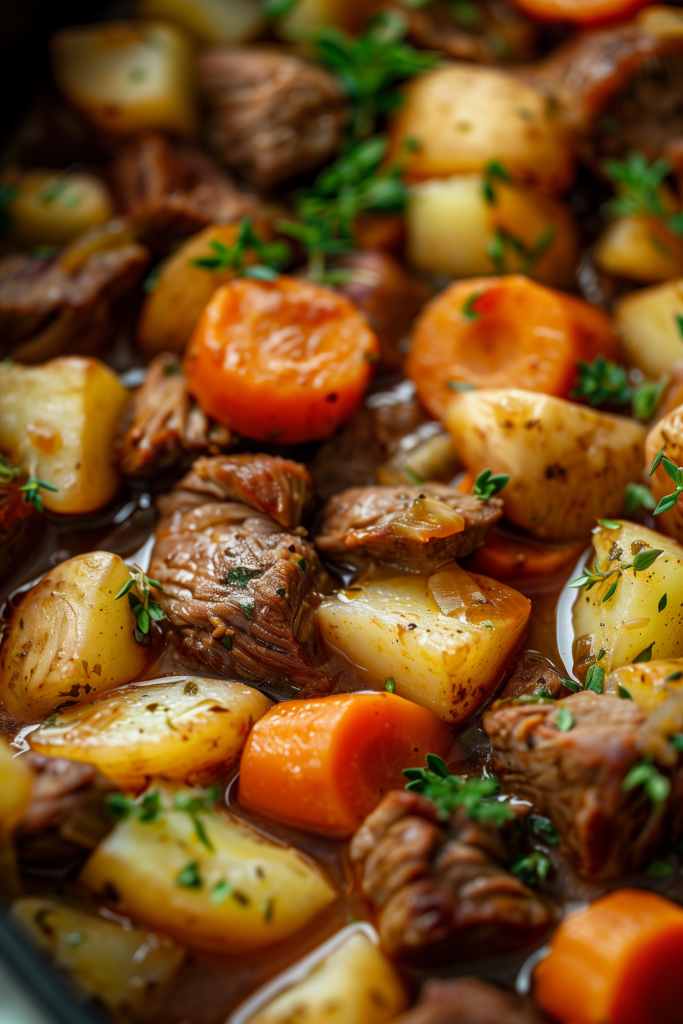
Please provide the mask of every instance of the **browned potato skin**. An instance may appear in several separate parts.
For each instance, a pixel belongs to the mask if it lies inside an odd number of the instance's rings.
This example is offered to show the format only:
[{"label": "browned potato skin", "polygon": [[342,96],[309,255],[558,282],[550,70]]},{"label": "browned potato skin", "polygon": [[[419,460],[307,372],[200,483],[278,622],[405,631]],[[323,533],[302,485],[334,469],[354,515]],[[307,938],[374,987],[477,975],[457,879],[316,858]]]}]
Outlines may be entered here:
[{"label": "browned potato skin", "polygon": [[[677,466],[683,465],[683,405],[679,405],[653,426],[647,436],[645,448],[645,462],[648,472],[660,449]],[[680,499],[672,509],[657,516],[657,528],[683,544],[683,506]],[[666,495],[674,492],[674,483],[660,464],[650,480],[654,498],[657,502]]]}]

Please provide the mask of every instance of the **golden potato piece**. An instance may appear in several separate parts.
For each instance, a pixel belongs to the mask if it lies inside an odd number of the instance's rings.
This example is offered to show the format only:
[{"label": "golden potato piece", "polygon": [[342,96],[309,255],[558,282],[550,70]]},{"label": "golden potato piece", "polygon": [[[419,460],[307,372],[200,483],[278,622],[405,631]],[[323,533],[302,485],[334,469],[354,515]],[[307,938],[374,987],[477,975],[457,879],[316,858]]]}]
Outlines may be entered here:
[{"label": "golden potato piece", "polygon": [[100,24],[61,29],[52,38],[53,71],[57,84],[68,101],[97,128],[107,133],[125,137],[156,130],[182,136],[194,135],[196,124],[194,96],[192,46],[184,31],[170,24],[151,21],[117,21]]},{"label": "golden potato piece", "polygon": [[356,34],[361,30],[366,19],[372,12],[373,4],[365,0],[298,0],[291,10],[275,21],[275,32],[283,39],[296,39],[298,33],[307,32],[325,25],[334,25],[352,34]]},{"label": "golden potato piece", "polygon": [[57,170],[33,169],[19,175],[5,175],[5,183],[16,189],[16,195],[6,207],[10,223],[10,235],[16,241],[25,246],[64,245],[89,229],[108,222],[113,213],[110,195],[102,180],[90,174],[61,172]]},{"label": "golden potato piece", "polygon": [[163,993],[184,959],[184,951],[168,938],[115,922],[55,900],[30,896],[18,899],[12,904],[11,915],[38,946],[45,950],[58,968],[70,976],[86,994],[96,997],[120,1020],[149,1009]]},{"label": "golden potato piece", "polygon": [[429,576],[378,568],[352,586],[325,599],[317,611],[318,628],[328,648],[348,659],[371,688],[382,689],[387,678],[393,678],[397,694],[432,710],[449,723],[462,725],[495,693],[505,666],[521,640],[530,612],[530,602],[512,589],[487,577],[464,572],[455,562]]},{"label": "golden potato piece", "polygon": [[[574,630],[573,650],[575,670],[580,677],[585,676],[587,668],[604,651],[598,663],[606,675],[614,669],[633,664],[637,671],[644,662],[683,658],[683,632],[681,628],[681,609],[683,605],[683,547],[664,535],[633,522],[617,520],[621,529],[595,528],[593,542],[600,571],[610,574],[589,589],[579,589],[572,611]],[[661,554],[646,569],[639,571],[631,567],[636,556],[644,557],[648,550],[660,550]],[[592,563],[587,567],[591,572],[595,571]]]},{"label": "golden potato piece", "polygon": [[683,276],[683,242],[666,229],[661,220],[647,217],[620,217],[607,226],[596,242],[594,249],[594,259],[599,268],[608,273],[645,283],[662,281]]},{"label": "golden potato piece", "polygon": [[574,174],[573,140],[551,103],[539,90],[502,70],[463,63],[451,63],[414,78],[405,88],[404,101],[395,116],[391,132],[391,155],[405,166],[408,179],[415,181],[482,171],[491,160],[499,160],[516,181],[533,185],[550,194],[561,194],[571,185]]},{"label": "golden potato piece", "polygon": [[38,753],[92,763],[123,789],[141,791],[153,776],[194,784],[203,784],[225,771],[237,761],[253,723],[263,716],[273,702],[255,688],[236,681],[180,676],[130,685],[104,697],[63,712],[29,736],[31,747]]},{"label": "golden potato piece", "polygon": [[32,772],[28,767],[25,759],[16,756],[18,751],[12,749],[4,738],[0,737],[0,831],[9,831],[17,824],[29,802],[31,791]]},{"label": "golden potato piece", "polygon": [[134,640],[135,621],[127,599],[115,600],[116,595],[131,576],[120,556],[103,551],[97,551],[67,560],[52,570],[34,587],[25,594],[13,613],[9,629],[0,648],[0,696],[12,713],[26,720],[39,720],[59,707],[69,706],[130,681],[141,673],[147,661],[146,649]]},{"label": "golden potato piece", "polygon": [[113,371],[97,359],[75,356],[63,356],[37,366],[13,365],[0,368],[0,449],[13,464],[58,488],[55,493],[42,488],[40,492],[45,508],[54,512],[78,514],[94,511],[110,502],[119,490],[120,478],[115,460],[114,444],[121,415],[129,396]]},{"label": "golden potato piece", "polygon": [[264,27],[265,19],[262,0],[140,0],[135,9],[137,16],[145,18],[157,18],[176,23],[203,42],[208,43],[242,43],[256,37]]},{"label": "golden potato piece", "polygon": [[510,480],[502,494],[505,514],[509,520],[539,539],[560,541],[586,538],[598,517],[618,515],[622,511],[624,492],[628,483],[639,479],[643,466],[645,429],[630,418],[605,413],[558,398],[525,390],[500,388],[468,391],[454,398],[447,411],[446,424],[452,435],[456,450],[469,470],[476,473],[490,466],[494,474],[509,474]]},{"label": "golden potato piece", "polygon": [[165,932],[181,942],[200,948],[225,952],[246,953],[283,940],[301,928],[335,899],[336,891],[317,867],[292,848],[276,844],[234,819],[217,813],[201,815],[203,841],[191,814],[174,807],[174,797],[181,791],[166,785],[158,788],[164,811],[152,820],[142,821],[133,815],[118,823],[89,858],[79,878],[90,890],[110,900],[116,895],[116,909]]},{"label": "golden potato piece", "polygon": [[640,369],[647,377],[656,378],[671,371],[675,363],[683,359],[683,278],[655,286],[634,291],[618,300],[615,305],[616,322],[621,338],[623,352],[628,362]]},{"label": "golden potato piece", "polygon": [[673,694],[683,692],[683,658],[673,658],[666,660],[657,660],[649,663],[625,665],[610,672],[604,679],[604,691],[624,697],[628,694],[648,715]]},{"label": "golden potato piece", "polygon": [[[647,435],[645,450],[645,464],[649,470],[660,450],[677,466],[683,465],[683,405],[675,408],[655,424]],[[659,514],[657,518],[657,525],[663,532],[676,539],[679,543],[683,543],[683,508],[679,500],[672,509]],[[671,494],[676,488],[661,463],[650,479],[654,498],[658,502],[665,496]]]}]

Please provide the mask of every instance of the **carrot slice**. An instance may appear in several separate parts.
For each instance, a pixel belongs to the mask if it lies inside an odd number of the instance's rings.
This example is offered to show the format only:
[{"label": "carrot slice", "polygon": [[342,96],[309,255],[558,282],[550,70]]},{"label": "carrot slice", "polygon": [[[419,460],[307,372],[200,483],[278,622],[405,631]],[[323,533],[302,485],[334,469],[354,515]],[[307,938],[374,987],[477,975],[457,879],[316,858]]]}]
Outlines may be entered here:
[{"label": "carrot slice", "polygon": [[379,355],[378,340],[363,317],[346,298],[314,283],[283,276],[272,282],[247,279],[233,280],[217,290],[205,309],[188,346],[184,364],[189,389],[205,413],[242,436],[263,441],[294,443],[324,438],[353,415],[359,404]]},{"label": "carrot slice", "polygon": [[454,283],[427,306],[415,327],[406,367],[407,373],[415,382],[419,398],[435,417],[443,419],[449,403],[458,390],[468,387],[492,387],[519,388],[566,398],[573,386],[577,360],[592,361],[599,353],[615,359],[618,349],[616,336],[605,313],[583,301],[533,282],[523,275],[511,275],[506,277],[471,279]]},{"label": "carrot slice", "polygon": [[585,548],[585,541],[571,542],[545,543],[522,537],[510,536],[495,527],[488,532],[482,547],[478,548],[464,563],[467,570],[487,575],[499,581],[542,579],[551,578],[571,569]]},{"label": "carrot slice", "polygon": [[549,954],[534,971],[535,997],[540,1007],[559,1021],[578,1024],[679,1024],[683,1002],[683,974],[679,968],[683,958],[683,908],[653,893],[623,888],[597,900],[589,907],[566,917],[553,936]]},{"label": "carrot slice", "polygon": [[570,22],[584,26],[591,26],[625,20],[652,0],[514,0],[515,5],[529,16],[543,21],[554,22],[560,21]]},{"label": "carrot slice", "polygon": [[447,760],[454,742],[451,734],[434,712],[388,692],[384,693],[355,693],[279,703],[254,725],[240,760],[239,800],[247,807],[276,820],[317,833],[342,838],[351,835],[388,790],[405,786],[402,768],[424,766],[426,753],[435,752]]}]

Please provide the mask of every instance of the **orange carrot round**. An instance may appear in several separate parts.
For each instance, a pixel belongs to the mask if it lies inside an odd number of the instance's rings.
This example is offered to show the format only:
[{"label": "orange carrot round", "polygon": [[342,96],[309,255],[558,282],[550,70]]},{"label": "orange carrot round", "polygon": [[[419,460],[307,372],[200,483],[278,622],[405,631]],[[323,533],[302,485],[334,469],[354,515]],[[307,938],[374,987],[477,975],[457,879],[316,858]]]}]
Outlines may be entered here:
[{"label": "orange carrot round", "polygon": [[505,277],[470,279],[454,283],[428,305],[416,323],[406,367],[407,373],[415,382],[419,398],[435,417],[443,419],[449,403],[458,390],[466,387],[489,388],[501,387],[525,389],[562,397],[568,397],[577,373],[576,360],[592,361],[599,354],[615,359],[618,348],[616,336],[605,313],[583,301],[536,283],[522,275],[510,275]]},{"label": "orange carrot round", "polygon": [[483,546],[477,549],[464,563],[468,571],[482,573],[499,581],[543,579],[548,579],[572,568],[585,548],[585,541],[546,543],[529,538],[508,535],[495,527],[487,533]]},{"label": "orange carrot round", "polygon": [[379,359],[379,344],[367,322],[347,299],[317,284],[283,276],[272,282],[243,279],[232,281],[217,290],[203,312],[186,352],[184,366],[189,389],[205,413],[242,436],[259,440],[293,443],[325,438],[355,413],[371,376],[372,364]]},{"label": "orange carrot round", "polygon": [[534,995],[539,1006],[559,1021],[568,1024],[678,1024],[681,1020],[683,1001],[683,908],[651,892],[622,888],[598,900],[587,908],[570,915],[560,924],[551,941],[550,953],[534,971]]},{"label": "orange carrot round", "polygon": [[543,21],[554,22],[570,22],[583,26],[593,26],[627,19],[639,9],[649,3],[651,0],[514,0],[514,2],[525,14]]},{"label": "orange carrot round", "polygon": [[453,736],[433,712],[387,691],[383,693],[355,693],[277,703],[253,728],[241,757],[238,800],[245,806],[276,820],[321,834],[342,838],[352,834],[388,790],[405,786],[402,768],[423,766],[427,752],[435,752],[447,760],[453,745]]}]

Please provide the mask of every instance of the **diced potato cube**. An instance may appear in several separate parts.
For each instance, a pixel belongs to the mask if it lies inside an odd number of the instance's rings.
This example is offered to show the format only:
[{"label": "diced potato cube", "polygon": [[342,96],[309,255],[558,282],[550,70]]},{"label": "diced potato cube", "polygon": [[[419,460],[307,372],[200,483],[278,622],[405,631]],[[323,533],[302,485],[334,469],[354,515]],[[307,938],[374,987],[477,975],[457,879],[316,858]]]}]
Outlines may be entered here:
[{"label": "diced potato cube", "polygon": [[135,13],[141,17],[162,19],[176,23],[203,42],[210,43],[240,43],[248,41],[258,35],[266,22],[262,0],[139,0]]},{"label": "diced potato cube", "polygon": [[405,988],[396,970],[377,945],[363,931],[356,931],[330,952],[328,956],[315,965],[308,976],[294,984],[248,1019],[248,1024],[305,1024],[323,1021],[327,1024],[383,1024],[394,1019],[407,1005]]},{"label": "diced potato cube", "polygon": [[94,511],[110,502],[118,491],[120,479],[115,460],[114,444],[121,415],[129,396],[113,371],[97,359],[66,355],[33,367],[16,364],[0,367],[0,450],[14,465],[24,468],[29,474],[58,488],[56,493],[42,488],[40,492],[45,507],[53,512],[79,514]]},{"label": "diced potato cube", "polygon": [[237,681],[181,676],[132,685],[87,704],[62,712],[54,722],[47,723],[30,735],[31,746],[38,753],[92,763],[123,789],[142,790],[153,776],[202,785],[225,771],[237,761],[253,723],[263,716],[272,703],[263,693]]},{"label": "diced potato cube", "polygon": [[318,868],[295,850],[273,842],[234,819],[219,814],[202,816],[202,836],[191,814],[173,807],[173,788],[160,787],[164,813],[150,821],[131,816],[117,824],[89,858],[79,877],[88,888],[114,902],[116,909],[165,932],[184,943],[209,950],[244,953],[280,942],[301,928],[335,899],[336,891]]},{"label": "diced potato cube", "polygon": [[52,570],[34,587],[25,594],[13,613],[8,631],[0,648],[0,696],[11,712],[22,718],[36,721],[60,707],[72,705],[133,679],[141,673],[147,661],[146,649],[134,640],[135,621],[127,599],[114,600],[131,576],[120,556],[104,551],[97,551],[67,560]]},{"label": "diced potato cube", "polygon": [[656,378],[665,373],[670,373],[674,364],[683,358],[683,278],[632,292],[618,300],[615,306],[616,322],[621,336],[623,352],[627,360],[649,377]]},{"label": "diced potato cube", "polygon": [[173,25],[150,21],[121,21],[58,30],[52,38],[53,71],[56,81],[68,101],[96,127],[110,134],[124,137],[155,130],[185,136],[194,134],[196,122],[193,79],[193,53],[191,44],[185,33]]},{"label": "diced potato cube", "polygon": [[627,693],[648,715],[673,694],[683,692],[683,658],[673,658],[666,660],[658,660],[643,664],[625,665],[610,672],[604,679],[604,692],[626,697]]},{"label": "diced potato cube", "polygon": [[4,738],[0,737],[0,830],[10,831],[20,819],[30,799],[32,774],[24,758],[17,756],[17,751],[12,749]]},{"label": "diced potato cube", "polygon": [[70,975],[84,992],[99,999],[117,1017],[126,1019],[150,1008],[168,985],[184,958],[184,951],[169,939],[134,927],[122,925],[55,900],[36,897],[24,897],[15,901],[11,910],[12,916],[22,928],[26,930],[35,943],[47,952],[58,968]]},{"label": "diced potato cube", "polygon": [[387,679],[393,677],[396,693],[430,709],[450,723],[463,724],[495,693],[505,666],[521,640],[530,612],[530,602],[512,589],[486,577],[467,573],[454,563],[430,576],[402,573],[382,568],[323,601],[317,612],[318,627],[328,648],[348,659],[371,688],[383,688]]},{"label": "diced potato cube", "polygon": [[102,180],[90,174],[33,169],[22,174],[7,174],[4,183],[17,190],[15,196],[7,205],[11,237],[20,244],[28,246],[64,245],[88,229],[108,222],[113,212],[110,195]]},{"label": "diced potato cube", "polygon": [[[655,660],[683,658],[683,633],[680,628],[680,616],[683,605],[683,547],[662,534],[633,522],[616,520],[622,527],[617,530],[599,526],[592,535],[600,571],[611,574],[589,589],[578,589],[573,611],[575,665],[580,673],[604,651],[599,663],[605,674],[621,666]],[[639,571],[630,568],[636,554],[656,548],[663,551],[647,569]],[[595,571],[591,562],[587,569]],[[614,591],[607,597],[615,583]]]},{"label": "diced potato cube", "polygon": [[539,539],[560,541],[586,538],[597,517],[618,515],[622,511],[624,491],[628,483],[639,479],[643,468],[645,429],[630,418],[605,413],[555,397],[519,389],[468,390],[454,398],[448,409],[447,422],[456,449],[467,468],[476,474],[490,466],[494,474],[509,474],[510,480],[502,494],[507,519]]},{"label": "diced potato cube", "polygon": [[608,273],[629,278],[646,283],[663,281],[683,276],[683,242],[668,231],[660,219],[643,217],[620,217],[607,226],[595,244],[594,257],[598,267]]}]

